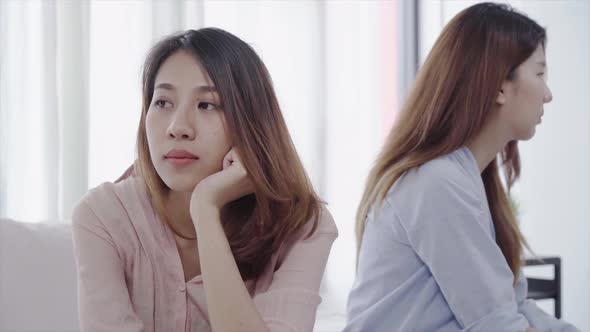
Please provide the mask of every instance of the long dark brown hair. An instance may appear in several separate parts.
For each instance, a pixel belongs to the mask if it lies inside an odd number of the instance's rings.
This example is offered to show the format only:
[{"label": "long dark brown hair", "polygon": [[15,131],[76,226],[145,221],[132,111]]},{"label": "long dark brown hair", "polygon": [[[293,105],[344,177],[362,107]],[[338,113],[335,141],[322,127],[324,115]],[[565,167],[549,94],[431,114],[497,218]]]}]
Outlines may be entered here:
[{"label": "long dark brown hair", "polygon": [[308,222],[314,223],[308,235],[315,231],[319,220],[321,204],[305,171],[291,139],[277,100],[269,73],[261,60],[252,48],[237,37],[223,30],[214,28],[205,28],[198,30],[189,30],[169,36],[157,43],[148,54],[143,69],[143,105],[137,138],[138,160],[139,171],[145,182],[153,205],[161,218],[172,228],[164,207],[164,199],[170,190],[157,173],[151,160],[146,133],[146,116],[152,100],[156,75],[162,63],[175,52],[184,51],[193,55],[207,72],[218,92],[230,139],[239,153],[243,164],[255,186],[255,193],[241,198],[226,205],[221,212],[222,224],[243,280],[253,279],[261,274],[271,257],[288,238],[301,231]]},{"label": "long dark brown hair", "polygon": [[[374,203],[380,204],[395,181],[405,172],[438,157],[449,153],[463,146],[480,131],[494,107],[496,98],[504,80],[515,80],[516,68],[528,58],[541,44],[544,49],[546,42],[546,32],[538,23],[506,5],[490,3],[480,3],[464,10],[454,17],[444,28],[419,72],[395,125],[392,129],[369,175],[356,218],[357,250],[360,249],[367,213]],[[481,173],[496,233],[496,241],[517,280],[520,270],[522,248],[526,243],[519,229],[508,195],[510,189],[520,174],[520,160],[516,141],[510,141],[503,150]],[[501,182],[500,168],[504,171],[505,188]]]}]

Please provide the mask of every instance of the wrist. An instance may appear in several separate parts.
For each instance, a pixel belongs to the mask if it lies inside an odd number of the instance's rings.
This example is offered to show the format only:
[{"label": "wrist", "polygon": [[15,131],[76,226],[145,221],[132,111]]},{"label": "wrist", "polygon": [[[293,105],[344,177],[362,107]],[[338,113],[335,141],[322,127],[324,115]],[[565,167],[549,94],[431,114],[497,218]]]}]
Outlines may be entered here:
[{"label": "wrist", "polygon": [[220,210],[219,206],[213,202],[207,200],[196,198],[191,203],[190,210],[190,214],[193,221],[195,225],[204,221],[214,219],[219,220]]},{"label": "wrist", "polygon": [[216,185],[210,181],[203,180],[198,184],[193,191],[191,200],[195,201],[198,206],[208,207],[207,208],[213,207],[219,210],[225,205],[221,202],[223,198]]}]

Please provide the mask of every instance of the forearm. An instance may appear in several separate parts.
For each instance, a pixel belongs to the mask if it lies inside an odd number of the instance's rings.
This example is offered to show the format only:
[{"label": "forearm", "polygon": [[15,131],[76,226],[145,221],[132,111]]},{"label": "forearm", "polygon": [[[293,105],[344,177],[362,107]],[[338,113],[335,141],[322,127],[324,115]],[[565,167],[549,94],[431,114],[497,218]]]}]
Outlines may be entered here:
[{"label": "forearm", "polygon": [[198,247],[203,280],[212,330],[216,332],[225,331],[266,331],[267,327],[258,312],[242,279],[221,224],[219,210],[214,207],[205,206],[200,208],[194,221],[197,225]]}]

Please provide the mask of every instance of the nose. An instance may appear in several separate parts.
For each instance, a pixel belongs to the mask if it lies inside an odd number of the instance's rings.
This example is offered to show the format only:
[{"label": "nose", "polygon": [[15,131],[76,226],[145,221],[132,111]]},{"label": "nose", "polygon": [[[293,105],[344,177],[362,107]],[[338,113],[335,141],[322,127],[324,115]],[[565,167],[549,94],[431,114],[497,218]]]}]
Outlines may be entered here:
[{"label": "nose", "polygon": [[177,140],[193,140],[195,137],[195,131],[193,127],[190,122],[187,111],[180,108],[175,110],[173,115],[172,120],[167,130],[167,137]]},{"label": "nose", "polygon": [[552,93],[548,86],[547,85],[544,97],[544,103],[549,103],[551,102],[553,98]]}]

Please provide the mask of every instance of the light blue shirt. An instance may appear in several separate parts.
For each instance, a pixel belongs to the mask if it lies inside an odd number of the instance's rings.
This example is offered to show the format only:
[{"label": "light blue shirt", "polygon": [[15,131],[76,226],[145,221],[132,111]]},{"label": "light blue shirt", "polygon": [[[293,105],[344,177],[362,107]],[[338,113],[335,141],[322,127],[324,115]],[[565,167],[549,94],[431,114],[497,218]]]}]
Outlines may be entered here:
[{"label": "light blue shirt", "polygon": [[391,187],[382,205],[369,211],[359,257],[356,279],[348,300],[346,332],[359,331],[377,332],[384,331],[525,331],[530,325],[541,331],[578,331],[575,327],[544,312],[531,300],[527,300],[527,281],[521,272],[515,288],[513,284],[513,274],[496,242],[493,224],[480,172],[475,159],[468,148],[464,147],[449,154],[430,161],[418,168],[407,172]]}]

